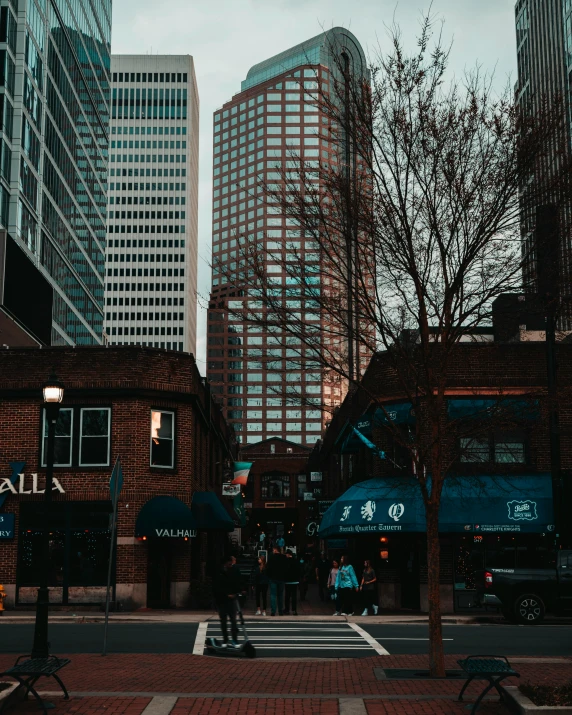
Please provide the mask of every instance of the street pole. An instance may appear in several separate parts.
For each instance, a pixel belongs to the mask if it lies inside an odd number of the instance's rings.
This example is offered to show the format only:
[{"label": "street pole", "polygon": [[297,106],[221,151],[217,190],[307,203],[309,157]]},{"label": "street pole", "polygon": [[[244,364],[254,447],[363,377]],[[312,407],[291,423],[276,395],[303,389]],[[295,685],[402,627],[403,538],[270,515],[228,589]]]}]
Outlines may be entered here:
[{"label": "street pole", "polygon": [[113,506],[110,551],[108,565],[108,570],[106,592],[105,617],[102,656],[106,656],[107,652],[107,644],[110,600],[110,594],[112,575],[112,568],[115,549],[117,518],[118,500],[119,492],[121,488],[120,479],[120,460],[118,456],[112,474],[113,485],[112,496],[112,502]]},{"label": "street pole", "polygon": [[59,412],[59,403],[47,403],[45,407],[48,426],[46,470],[43,523],[41,549],[40,576],[36,607],[36,614],[33,645],[31,658],[47,658],[49,654],[48,629],[49,603],[50,536],[50,507],[52,499],[53,474],[56,424]]}]

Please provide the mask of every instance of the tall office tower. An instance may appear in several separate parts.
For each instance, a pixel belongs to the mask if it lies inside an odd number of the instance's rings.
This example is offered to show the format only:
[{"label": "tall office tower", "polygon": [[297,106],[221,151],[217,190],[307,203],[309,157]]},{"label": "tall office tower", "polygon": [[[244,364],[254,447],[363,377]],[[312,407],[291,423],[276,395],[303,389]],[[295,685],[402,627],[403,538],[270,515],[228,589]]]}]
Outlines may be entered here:
[{"label": "tall office tower", "polygon": [[[213,231],[213,276],[208,318],[207,373],[242,444],[277,436],[309,446],[319,439],[323,424],[321,407],[324,403],[334,406],[342,401],[344,386],[328,384],[310,351],[292,337],[263,334],[256,326],[237,323],[231,311],[245,304],[256,310],[256,297],[240,286],[247,279],[248,261],[243,252],[246,245],[264,255],[274,294],[284,300],[284,305],[300,312],[309,327],[318,337],[326,325],[306,290],[285,274],[283,261],[272,260],[277,253],[283,259],[301,260],[311,274],[312,291],[320,291],[320,256],[317,243],[281,214],[280,209],[265,199],[264,186],[281,187],[285,171],[294,172],[336,163],[339,146],[331,143],[329,121],[316,102],[316,89],[329,87],[341,59],[348,62],[352,76],[365,77],[367,72],[363,50],[355,37],[345,29],[335,28],[251,67],[239,93],[214,114]],[[315,170],[315,189],[321,189],[320,172]],[[295,395],[286,399],[286,391]]]},{"label": "tall office tower", "polygon": [[[518,107],[525,112],[537,113],[545,100],[550,104],[557,96],[563,101],[564,123],[567,134],[565,151],[571,151],[572,90],[572,4],[569,0],[518,0],[515,6],[518,76],[515,92]],[[522,234],[527,258],[524,273],[524,280],[527,290],[534,292],[541,291],[548,276],[553,283],[559,282],[559,290],[562,296],[572,296],[572,206],[564,204],[554,196],[555,213],[559,227],[559,232],[551,231],[545,220],[551,210],[542,209],[539,216],[532,207],[522,211]],[[553,157],[540,167],[539,175],[529,185],[535,187],[543,175],[548,175],[561,164],[559,154],[562,148],[554,146]],[[563,327],[572,327],[572,305],[566,304],[564,312]],[[552,240],[555,236],[560,239],[556,243]],[[546,203],[551,203],[551,198],[547,196]],[[525,193],[529,188],[523,187]]]},{"label": "tall office tower", "polygon": [[105,324],[107,337],[113,344],[138,344],[196,353],[198,205],[198,152],[199,102],[193,59],[190,55],[113,55],[112,60],[112,105],[108,219],[108,242],[106,260]]},{"label": "tall office tower", "polygon": [[[26,257],[44,278],[52,304],[52,323],[43,342],[55,344],[96,344],[102,342],[103,316],[105,221],[107,198],[107,178],[111,17],[111,1],[65,0],[0,0],[0,112],[1,124],[0,191],[0,223],[9,246],[4,255],[9,258],[0,281],[9,280],[11,267],[19,265],[27,275],[30,266],[21,260]],[[35,285],[21,283],[22,300],[34,301]],[[46,292],[42,290],[36,297],[42,313],[45,307]],[[14,261],[14,243],[21,252]],[[18,305],[11,315],[18,322]],[[28,312],[33,321],[33,304]]]}]

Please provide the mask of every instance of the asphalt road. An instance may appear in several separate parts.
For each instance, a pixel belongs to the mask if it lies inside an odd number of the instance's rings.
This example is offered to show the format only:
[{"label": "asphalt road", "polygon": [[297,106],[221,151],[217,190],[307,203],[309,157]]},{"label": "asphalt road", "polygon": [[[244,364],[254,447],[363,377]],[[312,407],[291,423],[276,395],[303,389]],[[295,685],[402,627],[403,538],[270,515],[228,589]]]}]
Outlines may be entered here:
[{"label": "asphalt road", "polygon": [[[317,622],[297,622],[267,618],[263,621],[247,622],[248,633],[260,657],[302,657],[331,658],[364,657],[379,654],[422,654],[428,651],[428,634],[426,625],[404,624],[389,625],[361,623],[355,628],[349,624],[330,621]],[[446,625],[443,629],[445,652],[459,654],[477,654],[482,653],[512,656],[572,656],[572,625],[527,626],[501,625]],[[196,623],[113,623],[109,625],[108,652],[149,653],[192,653],[197,639],[198,650],[203,645],[206,637],[220,636],[218,624],[211,623],[200,631]],[[50,624],[49,636],[53,653],[100,653],[103,637],[103,625],[98,623],[78,624]],[[0,624],[0,653],[25,653],[32,643],[33,624]]]}]

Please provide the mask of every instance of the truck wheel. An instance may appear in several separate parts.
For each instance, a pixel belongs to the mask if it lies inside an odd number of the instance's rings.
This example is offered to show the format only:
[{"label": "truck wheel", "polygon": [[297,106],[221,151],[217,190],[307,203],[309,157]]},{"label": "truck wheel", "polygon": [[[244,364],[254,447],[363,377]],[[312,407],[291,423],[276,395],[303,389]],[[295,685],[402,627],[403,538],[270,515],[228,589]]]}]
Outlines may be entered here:
[{"label": "truck wheel", "polygon": [[523,594],[517,598],[514,608],[514,612],[517,620],[520,623],[533,625],[542,621],[545,615],[545,606],[541,598],[535,594]]}]

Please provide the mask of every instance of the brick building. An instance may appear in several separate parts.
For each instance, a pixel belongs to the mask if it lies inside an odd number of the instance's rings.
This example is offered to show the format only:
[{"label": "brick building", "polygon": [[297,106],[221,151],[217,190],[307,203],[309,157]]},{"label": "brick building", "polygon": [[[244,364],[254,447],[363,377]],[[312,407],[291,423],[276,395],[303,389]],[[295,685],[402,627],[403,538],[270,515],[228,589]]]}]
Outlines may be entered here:
[{"label": "brick building", "polygon": [[321,481],[311,481],[312,477],[309,467],[309,459],[312,453],[311,448],[277,437],[273,437],[257,443],[240,447],[241,460],[253,462],[245,492],[245,498],[249,520],[245,538],[252,536],[256,537],[263,531],[273,543],[280,535],[284,537],[287,546],[295,546],[298,550],[307,548],[312,539],[307,533],[308,525],[313,521],[313,512],[320,497]]},{"label": "brick building", "polygon": [[[539,341],[532,326],[527,334],[524,319],[517,318],[513,332],[500,323],[476,340],[459,345],[446,393],[447,414],[458,455],[445,483],[440,510],[441,554],[441,589],[443,612],[474,610],[476,603],[475,572],[486,567],[546,566],[551,558],[555,533],[548,420],[546,344]],[[329,523],[329,537],[323,541],[331,557],[349,552],[359,570],[364,558],[371,558],[380,581],[380,606],[427,611],[427,590],[425,514],[408,451],[397,443],[387,425],[388,416],[404,435],[416,428],[416,408],[406,397],[386,353],[375,354],[364,378],[364,388],[349,394],[332,420],[318,449],[324,480],[324,500],[336,500],[322,521],[322,537]],[[572,410],[569,403],[572,380],[572,344],[566,340],[557,344],[558,384],[562,475],[567,488],[566,505],[570,507],[572,464]],[[356,435],[354,427],[386,454],[383,460]],[[505,411],[502,421],[485,423],[496,404]],[[511,504],[527,510],[526,519]],[[476,431],[476,420],[483,420]]]},{"label": "brick building", "polygon": [[45,468],[46,429],[42,401],[42,385],[54,369],[66,388],[57,423],[54,472],[55,484],[50,520],[51,548],[51,601],[62,604],[96,604],[104,600],[110,544],[110,477],[116,458],[121,460],[124,481],[119,500],[114,598],[122,608],[183,606],[188,604],[190,583],[205,578],[221,554],[235,525],[218,499],[224,468],[234,459],[234,439],[191,355],[131,346],[5,350],[0,353],[0,420],[5,434],[0,447],[0,516],[6,529],[0,523],[0,581],[8,592],[7,605],[35,603]]}]

